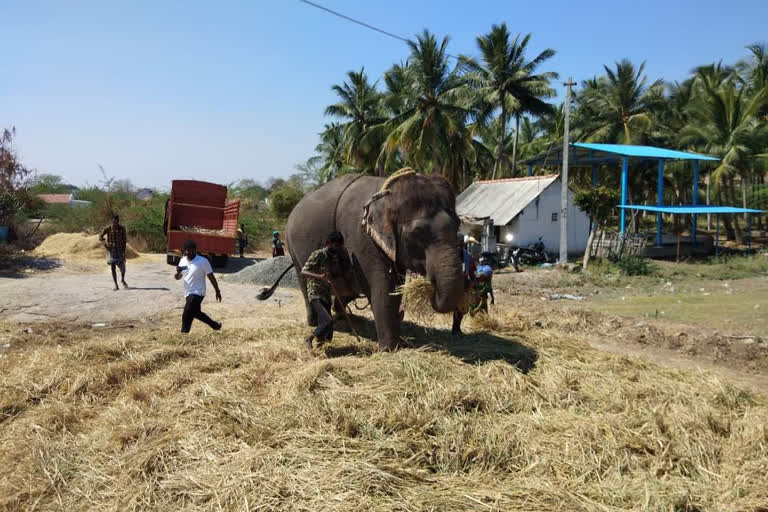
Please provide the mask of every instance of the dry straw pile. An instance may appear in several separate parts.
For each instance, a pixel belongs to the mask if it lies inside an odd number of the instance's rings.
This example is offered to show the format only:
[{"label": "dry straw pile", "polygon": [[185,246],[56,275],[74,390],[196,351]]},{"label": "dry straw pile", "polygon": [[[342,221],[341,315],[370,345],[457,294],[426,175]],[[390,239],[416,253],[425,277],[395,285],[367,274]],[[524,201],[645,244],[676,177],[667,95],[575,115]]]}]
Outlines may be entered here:
[{"label": "dry straw pile", "polygon": [[[409,274],[406,279],[405,283],[396,289],[395,294],[401,295],[401,303],[402,307],[407,313],[409,319],[416,320],[423,322],[430,322],[436,314],[431,304],[434,291],[432,284],[426,277],[418,275]],[[465,313],[469,311],[471,300],[471,295],[468,291],[462,298],[457,309]]]},{"label": "dry straw pile", "polygon": [[[35,250],[35,254],[39,256],[55,258],[65,260],[87,260],[106,259],[107,252],[103,245],[98,239],[98,235],[87,235],[80,233],[59,233],[47,237]],[[131,259],[139,257],[139,254],[129,243],[126,248],[126,258]]]},{"label": "dry straw pile", "polygon": [[321,352],[310,353],[297,347],[306,329],[288,324],[270,328],[213,333],[199,329],[185,339],[170,327],[105,332],[51,325],[49,330],[13,340],[13,350],[0,363],[0,510],[52,510],[467,511],[556,510],[765,511],[768,506],[768,408],[763,400],[706,374],[663,369],[648,363],[593,351],[586,345],[544,329],[531,329],[519,315],[498,313],[493,333],[475,333],[456,343],[443,331],[427,331],[421,348],[370,354],[371,344],[357,345],[349,334],[341,333]]}]

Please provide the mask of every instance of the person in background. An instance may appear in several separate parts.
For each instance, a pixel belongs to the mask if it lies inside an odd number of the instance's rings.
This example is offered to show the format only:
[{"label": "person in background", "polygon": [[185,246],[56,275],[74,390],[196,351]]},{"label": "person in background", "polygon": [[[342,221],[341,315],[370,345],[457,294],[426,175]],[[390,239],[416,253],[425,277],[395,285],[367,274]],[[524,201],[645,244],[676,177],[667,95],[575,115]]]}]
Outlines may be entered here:
[{"label": "person in background", "polygon": [[[462,264],[462,272],[464,279],[464,285],[465,293],[473,288],[476,268],[473,258],[466,248],[466,241],[469,239],[459,232],[457,242],[458,256]],[[452,335],[457,336],[462,334],[461,328],[461,324],[464,314],[464,312],[458,310],[453,313]]]},{"label": "person in background", "polygon": [[125,227],[120,224],[118,215],[114,214],[112,218],[112,224],[105,228],[99,236],[99,241],[103,243],[109,254],[107,262],[111,267],[111,272],[114,283],[114,290],[119,290],[116,272],[116,268],[120,268],[121,278],[121,282],[124,289],[128,288],[125,278],[126,270],[125,256],[127,244],[127,237]]},{"label": "person in background", "polygon": [[188,333],[194,319],[198,319],[215,330],[221,330],[222,324],[213,320],[201,311],[201,305],[206,293],[206,277],[209,279],[215,291],[216,300],[221,303],[221,294],[209,261],[196,252],[196,243],[188,239],[184,244],[183,252],[184,256],[180,261],[176,269],[175,280],[184,279],[185,306],[182,316],[181,333]]},{"label": "person in background", "polygon": [[488,313],[488,298],[490,295],[490,303],[492,306],[495,302],[492,285],[492,278],[493,272],[492,268],[488,265],[481,263],[477,268],[475,275],[474,298],[470,313],[473,316],[479,313]]},{"label": "person in background", "polygon": [[242,259],[244,256],[244,250],[248,243],[247,239],[247,235],[244,224],[240,223],[240,228],[237,229],[237,238],[239,250],[239,254]]},{"label": "person in background", "polygon": [[335,230],[327,237],[325,247],[318,249],[311,253],[301,271],[302,276],[308,278],[306,286],[308,300],[317,320],[316,328],[304,341],[305,348],[311,349],[313,338],[317,341],[318,347],[332,339],[334,331],[333,320],[331,314],[331,280],[335,278],[348,278],[351,274],[351,262],[345,248],[343,235]]},{"label": "person in background", "polygon": [[276,257],[285,255],[283,244],[280,238],[279,231],[274,231],[272,241],[272,254],[273,258]]}]

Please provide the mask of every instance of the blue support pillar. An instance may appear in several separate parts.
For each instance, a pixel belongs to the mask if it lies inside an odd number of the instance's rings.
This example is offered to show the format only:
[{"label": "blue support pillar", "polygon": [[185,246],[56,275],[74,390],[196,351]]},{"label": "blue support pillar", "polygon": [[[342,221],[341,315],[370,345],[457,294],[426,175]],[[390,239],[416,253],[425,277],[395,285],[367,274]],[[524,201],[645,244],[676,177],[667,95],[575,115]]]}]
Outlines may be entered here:
[{"label": "blue support pillar", "polygon": [[[621,207],[626,205],[627,190],[628,174],[628,157],[624,156],[622,160],[621,188]],[[626,212],[625,208],[621,208],[620,217],[620,230],[621,234],[625,234],[625,220]]]},{"label": "blue support pillar", "polygon": [[[663,207],[663,183],[664,167],[665,161],[660,158],[658,166],[657,189],[657,207]],[[657,212],[657,225],[656,246],[659,247],[662,245],[662,212]]]},{"label": "blue support pillar", "polygon": [[533,164],[529,163],[527,167],[527,174],[528,176],[532,176],[533,174]]},{"label": "blue support pillar", "polygon": [[[694,159],[693,188],[693,196],[692,201],[693,205],[698,205],[699,180],[699,161]],[[697,219],[697,215],[693,213],[692,219],[691,240],[694,245],[696,241]]]}]

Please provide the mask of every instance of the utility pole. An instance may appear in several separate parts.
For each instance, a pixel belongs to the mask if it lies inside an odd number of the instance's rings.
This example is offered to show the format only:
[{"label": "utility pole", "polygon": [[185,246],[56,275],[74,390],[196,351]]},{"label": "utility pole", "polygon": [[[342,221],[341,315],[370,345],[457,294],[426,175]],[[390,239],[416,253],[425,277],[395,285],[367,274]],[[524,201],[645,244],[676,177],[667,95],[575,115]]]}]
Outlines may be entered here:
[{"label": "utility pole", "polygon": [[568,251],[567,244],[568,194],[568,167],[569,145],[569,126],[571,95],[571,88],[575,84],[569,76],[568,82],[564,84],[567,88],[566,93],[564,124],[564,137],[562,161],[561,182],[561,201],[560,224],[560,249],[559,264],[564,266],[567,262]]}]

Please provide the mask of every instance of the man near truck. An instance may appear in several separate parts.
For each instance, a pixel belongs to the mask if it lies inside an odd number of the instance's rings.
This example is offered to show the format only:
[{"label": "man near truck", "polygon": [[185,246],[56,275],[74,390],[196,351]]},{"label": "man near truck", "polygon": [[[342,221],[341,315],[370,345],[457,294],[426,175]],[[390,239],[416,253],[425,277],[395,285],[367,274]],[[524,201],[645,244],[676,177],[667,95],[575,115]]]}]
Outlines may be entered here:
[{"label": "man near truck", "polygon": [[114,290],[119,290],[116,272],[116,268],[119,268],[121,275],[121,282],[124,289],[128,288],[125,278],[126,269],[125,256],[127,244],[127,237],[125,227],[119,224],[119,215],[114,214],[112,218],[112,224],[106,227],[99,236],[99,241],[103,243],[109,254],[107,262],[111,267],[111,272],[114,283]]},{"label": "man near truck", "polygon": [[184,257],[180,261],[176,269],[175,280],[183,279],[186,304],[182,316],[181,333],[188,333],[194,319],[198,319],[215,330],[221,330],[222,324],[213,320],[201,311],[201,304],[206,294],[206,276],[215,290],[216,301],[221,302],[221,294],[209,261],[197,253],[197,247],[195,241],[187,240],[184,244],[183,253]]}]

